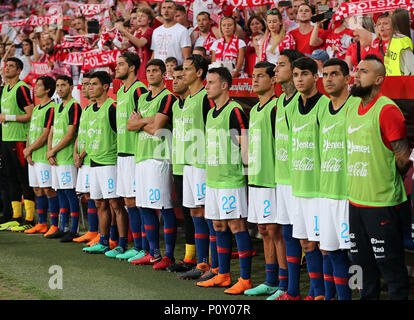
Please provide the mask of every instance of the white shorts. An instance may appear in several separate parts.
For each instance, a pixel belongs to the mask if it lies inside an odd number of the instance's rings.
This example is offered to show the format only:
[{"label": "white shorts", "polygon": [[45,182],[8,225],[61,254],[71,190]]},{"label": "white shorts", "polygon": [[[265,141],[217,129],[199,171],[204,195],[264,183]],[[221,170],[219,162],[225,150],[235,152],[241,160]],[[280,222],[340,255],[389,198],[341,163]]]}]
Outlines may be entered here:
[{"label": "white shorts", "polygon": [[183,206],[190,208],[196,208],[205,205],[206,187],[206,170],[202,168],[198,168],[190,165],[185,165],[183,171]]},{"label": "white shorts", "polygon": [[213,220],[222,220],[243,218],[247,218],[248,214],[246,186],[234,189],[221,189],[209,188],[207,185],[206,191],[205,218]]},{"label": "white shorts", "polygon": [[276,219],[276,223],[283,225],[293,224],[292,221],[292,217],[295,213],[295,207],[294,202],[295,200],[292,194],[292,185],[286,185],[278,184],[276,188],[276,196],[277,200],[276,205],[276,210],[277,214]]},{"label": "white shorts", "polygon": [[135,156],[130,156],[126,157],[117,157],[117,186],[116,193],[120,196],[126,198],[135,198]]},{"label": "white shorts", "polygon": [[267,188],[249,187],[249,193],[248,216],[248,222],[260,224],[272,224],[276,223],[276,216],[277,218],[276,209],[276,188]]},{"label": "white shorts", "polygon": [[104,166],[90,167],[89,179],[90,181],[90,197],[97,200],[102,199],[110,199],[119,197],[116,192],[117,181],[116,172],[116,165],[106,165]]},{"label": "white shorts", "polygon": [[78,170],[77,182],[76,187],[76,191],[80,193],[89,193],[90,191],[90,166],[86,165],[82,165]]},{"label": "white shorts", "polygon": [[72,165],[63,165],[51,166],[52,168],[52,188],[56,190],[61,189],[75,189],[76,185],[77,177],[77,169],[74,165],[70,164]]},{"label": "white shorts", "polygon": [[136,205],[140,207],[154,209],[168,209],[173,208],[172,193],[172,166],[168,161],[164,160],[147,159],[136,164],[135,171],[135,180],[140,181],[136,186]]},{"label": "white shorts", "polygon": [[51,165],[48,163],[35,162],[33,166],[29,164],[28,164],[29,186],[32,187],[46,188],[52,186],[52,172]]},{"label": "white shorts", "polygon": [[349,226],[349,201],[336,199],[320,198],[320,215],[319,213],[320,221],[319,225],[320,231],[320,249],[328,251],[334,251],[340,249],[350,249]]},{"label": "white shorts", "polygon": [[295,212],[293,216],[291,221],[293,225],[292,236],[298,239],[306,239],[310,241],[319,241],[320,237],[319,210],[319,206],[320,198],[311,198],[299,197],[293,196],[294,200],[295,208]]}]

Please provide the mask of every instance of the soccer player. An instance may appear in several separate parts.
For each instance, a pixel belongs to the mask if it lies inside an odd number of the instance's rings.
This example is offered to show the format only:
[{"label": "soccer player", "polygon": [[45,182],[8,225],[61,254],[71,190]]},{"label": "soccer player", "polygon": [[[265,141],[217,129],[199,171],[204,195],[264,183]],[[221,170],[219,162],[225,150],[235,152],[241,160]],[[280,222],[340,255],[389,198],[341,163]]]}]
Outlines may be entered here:
[{"label": "soccer player", "polygon": [[[37,223],[33,228],[23,231],[30,234],[37,233],[42,233],[46,236],[55,232],[58,230],[59,202],[56,191],[52,189],[52,169],[46,157],[48,136],[53,122],[54,112],[57,107],[56,103],[50,99],[54,94],[56,86],[55,80],[49,76],[41,76],[36,81],[34,92],[35,96],[39,99],[39,104],[33,109],[30,125],[26,148],[23,150],[23,154],[28,162],[29,176],[29,184],[33,189],[36,196],[36,207],[39,219]],[[49,231],[47,227],[47,212],[49,206],[51,225]]]},{"label": "soccer player", "polygon": [[[208,63],[201,55],[192,55],[185,59],[183,67],[185,83],[189,86],[190,95],[186,98],[181,113],[183,124],[183,131],[184,135],[181,141],[182,149],[181,153],[184,166],[183,171],[183,206],[189,208],[194,225],[195,233],[195,240],[197,255],[197,266],[187,272],[178,275],[179,278],[188,279],[198,279],[203,275],[202,281],[210,279],[218,273],[218,262],[216,240],[216,236],[213,226],[212,221],[205,219],[204,207],[205,203],[206,174],[205,167],[205,124],[208,112],[214,107],[213,103],[208,97],[203,82],[207,74],[208,67]],[[209,246],[211,249],[211,267],[209,263]]]},{"label": "soccer player", "polygon": [[[89,89],[89,97],[96,100],[88,117],[89,128],[86,143],[86,151],[89,155],[90,159],[90,195],[95,201],[99,216],[100,238],[99,242],[90,247],[84,248],[83,251],[89,253],[104,254],[108,257],[113,258],[126,251],[128,236],[128,223],[127,214],[122,204],[122,200],[116,193],[117,182],[116,167],[117,158],[116,117],[116,104],[114,100],[107,95],[112,80],[109,74],[104,71],[97,71],[90,76]],[[119,241],[117,246],[111,250],[109,244],[110,229],[113,218],[111,211],[113,212],[119,232]]]},{"label": "soccer player", "polygon": [[92,109],[91,106],[96,101],[90,98],[88,92],[91,73],[84,73],[82,80],[82,88],[81,86],[82,96],[88,100],[87,106],[82,111],[79,124],[78,136],[75,142],[74,152],[73,156],[75,165],[78,169],[76,192],[83,194],[87,200],[88,232],[81,236],[73,239],[74,242],[90,242],[98,237],[98,218],[97,209],[94,200],[90,198],[90,158],[86,151],[86,142],[89,126],[88,117]]},{"label": "soccer player", "polygon": [[198,287],[228,287],[231,283],[230,267],[232,236],[234,234],[237,244],[241,273],[238,282],[224,292],[228,294],[243,294],[245,290],[252,288],[251,273],[251,243],[246,223],[247,213],[247,204],[246,183],[244,173],[244,164],[247,165],[248,149],[248,137],[247,133],[248,121],[241,106],[229,98],[229,92],[232,82],[232,77],[228,69],[223,67],[209,69],[206,87],[208,98],[214,101],[215,107],[208,112],[206,124],[206,199],[205,218],[213,220],[213,225],[216,232],[219,271],[217,275],[209,280],[197,282]]},{"label": "soccer player", "polygon": [[[127,123],[127,130],[132,131],[137,131],[137,140],[135,152],[135,179],[140,182],[136,185],[136,205],[140,207],[143,214],[146,233],[150,247],[150,252],[140,259],[132,260],[131,263],[136,264],[153,265],[154,270],[164,270],[175,262],[174,253],[176,238],[176,217],[173,209],[172,196],[172,176],[170,158],[171,147],[170,142],[171,137],[170,124],[172,117],[172,106],[176,99],[174,95],[164,87],[164,81],[166,74],[166,68],[164,62],[159,59],[151,59],[146,66],[146,74],[151,90],[139,97],[137,112],[132,113]],[[159,246],[159,221],[155,210],[159,209],[164,219],[164,237],[166,248],[165,256],[161,258]]]},{"label": "soccer player", "polygon": [[174,272],[185,272],[190,270],[196,266],[196,253],[194,229],[194,224],[190,214],[190,209],[182,205],[183,201],[183,170],[184,164],[177,161],[178,159],[182,159],[183,153],[182,143],[180,146],[178,141],[182,141],[184,136],[182,111],[185,99],[188,97],[189,93],[188,85],[185,84],[183,66],[178,66],[174,68],[173,76],[173,80],[172,84],[174,93],[178,95],[177,98],[172,107],[173,136],[172,143],[172,165],[174,188],[176,196],[181,208],[184,220],[185,246],[185,257],[177,263],[170,265],[167,269],[167,271]]},{"label": "soccer player", "polygon": [[[45,237],[49,238],[61,238],[60,242],[71,242],[74,238],[78,237],[78,232],[80,208],[78,199],[75,191],[77,175],[77,170],[74,163],[73,152],[81,114],[82,110],[80,104],[72,97],[73,83],[72,78],[63,75],[56,78],[56,92],[63,101],[55,110],[53,124],[48,137],[48,149],[46,156],[49,162],[52,166],[52,188],[57,190],[60,206],[60,219],[61,223],[60,228],[55,232]],[[71,219],[71,227],[69,228],[69,208]]]},{"label": "soccer player", "polygon": [[318,114],[322,108],[328,108],[329,98],[318,91],[316,86],[318,78],[318,68],[316,62],[310,58],[304,57],[293,62],[293,79],[296,89],[300,94],[297,105],[292,111],[291,132],[291,173],[292,191],[296,212],[293,216],[293,228],[292,233],[293,237],[299,239],[305,255],[310,281],[310,293],[306,299],[324,300],[324,284],[322,274],[323,270],[322,255],[318,247],[320,235],[319,210],[320,212],[319,199],[320,163],[319,146],[319,133]]},{"label": "soccer player", "polygon": [[346,125],[347,133],[347,156],[349,192],[349,232],[351,243],[351,258],[353,264],[361,266],[363,273],[362,288],[360,292],[361,299],[379,299],[380,291],[380,273],[387,284],[389,298],[399,300],[408,299],[409,286],[407,271],[404,259],[403,237],[399,225],[399,205],[406,200],[403,178],[410,166],[409,157],[410,153],[406,133],[405,119],[398,107],[393,101],[380,93],[380,89],[385,77],[385,68],[380,58],[374,55],[367,55],[358,65],[356,69],[355,83],[351,89],[351,94],[361,98],[361,103],[351,106],[348,110]]},{"label": "soccer player", "polygon": [[348,285],[349,275],[349,264],[347,252],[350,248],[349,229],[349,211],[346,163],[346,136],[345,125],[348,106],[358,103],[359,99],[349,95],[348,88],[350,78],[348,64],[343,60],[333,58],[326,61],[323,66],[323,85],[331,100],[328,107],[320,109],[318,117],[319,124],[321,169],[320,174],[320,208],[319,212],[320,230],[320,249],[328,253],[323,255],[323,265],[325,288],[325,300],[331,300],[337,291],[339,300],[351,300],[351,291]]},{"label": "soccer player", "polygon": [[[6,230],[23,231],[33,227],[34,209],[35,206],[33,189],[29,187],[27,165],[22,152],[25,146],[28,130],[28,126],[33,108],[29,87],[23,81],[19,81],[19,76],[23,69],[23,65],[22,61],[15,57],[7,58],[4,72],[4,76],[6,84],[2,91],[1,98],[1,105],[0,122],[2,125],[2,138],[3,158],[8,178],[8,182],[13,215],[11,220],[0,225],[0,230]],[[22,221],[22,195],[23,195],[26,214],[25,221]]]},{"label": "soccer player", "polygon": [[134,175],[135,169],[134,153],[136,142],[136,137],[135,133],[127,131],[127,122],[132,112],[137,108],[139,97],[144,93],[148,91],[146,87],[142,82],[137,80],[137,75],[140,65],[140,59],[137,54],[130,52],[125,52],[117,59],[116,70],[116,78],[123,81],[123,85],[117,92],[117,108],[116,112],[117,126],[117,146],[118,150],[117,167],[117,188],[116,193],[120,196],[124,198],[124,202],[127,208],[129,219],[129,223],[133,237],[134,247],[115,257],[122,260],[134,260],[143,257],[146,253],[143,246],[142,229],[142,220],[138,209],[135,202],[135,185],[141,182],[136,180]]},{"label": "soccer player", "polygon": [[275,68],[275,81],[280,84],[284,92],[280,96],[277,101],[276,110],[275,139],[275,181],[277,185],[276,190],[276,212],[277,214],[276,223],[282,225],[282,233],[286,248],[286,256],[288,268],[288,287],[286,292],[278,290],[272,295],[266,299],[271,300],[289,300],[300,299],[300,265],[302,254],[302,249],[299,240],[292,237],[293,217],[295,213],[294,201],[292,193],[292,184],[290,170],[291,144],[290,143],[291,132],[292,110],[297,107],[298,99],[300,94],[296,89],[293,80],[293,65],[294,61],[304,56],[302,53],[296,50],[286,49],[281,52]]},{"label": "soccer player", "polygon": [[[250,111],[249,132],[249,151],[248,174],[249,192],[248,221],[257,224],[263,241],[265,259],[266,281],[258,286],[245,291],[245,295],[272,295],[279,290],[281,296],[287,289],[287,273],[286,250],[282,234],[282,226],[276,223],[276,186],[274,177],[275,163],[275,126],[277,98],[274,91],[274,64],[264,61],[256,64],[253,69],[252,78],[253,91],[258,95],[259,101]],[[280,276],[280,284],[277,277]]]}]

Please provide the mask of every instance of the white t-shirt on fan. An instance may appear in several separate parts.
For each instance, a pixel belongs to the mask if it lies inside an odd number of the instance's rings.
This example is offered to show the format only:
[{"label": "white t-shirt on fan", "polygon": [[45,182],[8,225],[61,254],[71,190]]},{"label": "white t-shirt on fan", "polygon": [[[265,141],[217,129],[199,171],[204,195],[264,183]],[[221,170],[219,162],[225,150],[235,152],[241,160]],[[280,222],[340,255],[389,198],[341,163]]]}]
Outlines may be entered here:
[{"label": "white t-shirt on fan", "polygon": [[178,61],[178,65],[183,64],[183,59],[182,48],[187,47],[191,47],[191,41],[190,36],[188,31],[185,27],[178,23],[175,24],[175,25],[169,28],[165,28],[163,25],[155,29],[152,36],[151,48],[154,52],[154,58],[163,60],[165,62],[166,58],[171,57],[175,57]]}]

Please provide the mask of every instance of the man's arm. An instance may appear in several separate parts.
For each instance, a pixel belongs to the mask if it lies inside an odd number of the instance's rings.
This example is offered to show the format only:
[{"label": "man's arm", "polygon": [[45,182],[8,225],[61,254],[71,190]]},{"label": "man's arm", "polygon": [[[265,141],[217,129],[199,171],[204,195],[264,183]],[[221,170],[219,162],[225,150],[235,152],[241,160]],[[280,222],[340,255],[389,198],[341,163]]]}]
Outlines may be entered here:
[{"label": "man's arm", "polygon": [[407,138],[403,138],[398,140],[390,142],[391,145],[395,156],[396,164],[397,168],[400,173],[402,177],[404,177],[406,173],[407,173],[410,167],[410,161],[409,159],[410,155],[410,151],[408,142]]},{"label": "man's arm", "polygon": [[157,135],[158,130],[159,130],[165,127],[168,123],[170,119],[169,116],[166,115],[161,113],[157,113],[153,119],[154,120],[143,127],[143,130],[149,134],[153,135]]},{"label": "man's arm", "polygon": [[184,60],[191,55],[192,49],[191,47],[183,47],[182,50],[182,52]]},{"label": "man's arm", "polygon": [[58,152],[67,146],[72,141],[76,134],[77,130],[78,129],[76,125],[69,125],[68,128],[67,132],[61,140],[53,148],[51,144],[50,143],[50,147],[51,147],[47,153],[47,158],[54,157],[56,154]]},{"label": "man's arm", "polygon": [[140,114],[135,111],[133,111],[130,116],[127,122],[127,130],[130,131],[138,131],[140,130],[149,123],[153,121],[154,117],[150,117],[142,118],[142,116]]}]

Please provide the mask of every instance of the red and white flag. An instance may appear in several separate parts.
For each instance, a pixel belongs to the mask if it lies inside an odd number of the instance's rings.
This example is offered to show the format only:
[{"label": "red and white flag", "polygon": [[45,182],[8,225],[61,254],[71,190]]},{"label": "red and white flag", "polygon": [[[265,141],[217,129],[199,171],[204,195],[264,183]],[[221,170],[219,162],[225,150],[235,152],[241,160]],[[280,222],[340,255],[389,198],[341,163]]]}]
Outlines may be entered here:
[{"label": "red and white flag", "polygon": [[107,66],[112,64],[116,64],[116,60],[121,51],[118,50],[111,50],[113,51],[108,51],[94,54],[89,56],[85,55],[82,69],[92,69],[94,68]]}]

